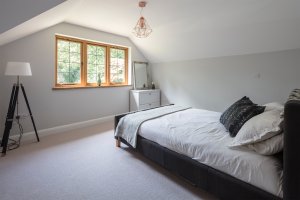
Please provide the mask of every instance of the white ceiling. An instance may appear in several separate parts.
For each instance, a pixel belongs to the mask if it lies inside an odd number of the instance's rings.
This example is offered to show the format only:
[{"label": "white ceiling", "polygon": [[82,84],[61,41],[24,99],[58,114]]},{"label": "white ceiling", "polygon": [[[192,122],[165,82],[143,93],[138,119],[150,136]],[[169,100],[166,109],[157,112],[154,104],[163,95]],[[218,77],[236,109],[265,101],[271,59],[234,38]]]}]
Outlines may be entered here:
[{"label": "white ceiling", "polygon": [[165,62],[224,56],[245,54],[265,52],[300,48],[300,0],[149,0],[143,14],[154,31],[148,38],[140,39],[133,36],[132,29],[139,17],[138,0],[69,0],[54,8],[0,35],[0,45],[63,21],[125,36],[130,38],[150,62]]}]

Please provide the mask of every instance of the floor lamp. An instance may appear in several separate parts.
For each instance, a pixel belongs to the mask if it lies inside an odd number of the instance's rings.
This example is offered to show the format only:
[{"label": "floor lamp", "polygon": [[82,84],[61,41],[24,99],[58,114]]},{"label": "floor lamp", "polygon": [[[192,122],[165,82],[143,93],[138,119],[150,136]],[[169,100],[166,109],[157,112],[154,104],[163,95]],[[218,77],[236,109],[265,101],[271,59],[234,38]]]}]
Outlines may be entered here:
[{"label": "floor lamp", "polygon": [[17,83],[14,83],[11,93],[9,105],[7,115],[6,117],[5,128],[1,144],[2,150],[2,156],[5,156],[6,154],[8,144],[10,129],[11,131],[12,126],[15,116],[15,110],[16,112],[16,119],[19,120],[20,118],[18,111],[18,97],[19,91],[21,88],[26,103],[33,126],[38,143],[39,141],[39,137],[36,128],[32,113],[29,104],[26,93],[24,87],[20,81],[19,77],[22,76],[32,76],[31,68],[30,67],[30,63],[22,62],[8,62],[6,68],[5,75],[8,76],[17,76]]}]

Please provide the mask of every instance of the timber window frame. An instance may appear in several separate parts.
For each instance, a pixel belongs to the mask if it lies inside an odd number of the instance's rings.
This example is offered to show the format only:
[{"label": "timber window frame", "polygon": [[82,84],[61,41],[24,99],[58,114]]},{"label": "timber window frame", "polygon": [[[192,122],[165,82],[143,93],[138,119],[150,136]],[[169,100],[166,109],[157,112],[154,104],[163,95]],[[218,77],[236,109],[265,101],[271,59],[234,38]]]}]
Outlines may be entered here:
[{"label": "timber window frame", "polygon": [[[55,88],[76,88],[105,87],[124,86],[128,86],[128,54],[129,48],[120,46],[114,45],[91,41],[69,37],[65,36],[57,35],[55,37]],[[80,74],[80,81],[70,83],[61,81],[62,78],[58,77],[61,73],[58,68],[59,66],[59,62],[62,63],[58,58],[61,57],[58,45],[58,41],[64,41],[69,42],[69,46],[70,45],[75,43],[80,44],[80,72],[76,75]],[[96,73],[100,65],[105,73],[101,73],[101,79],[99,74],[97,81],[98,82],[89,81],[88,74],[88,67],[90,63],[88,62],[89,56],[88,51],[88,47],[98,47],[104,50],[104,62],[100,64],[95,64],[96,68],[97,68]],[[117,50],[117,58],[119,55],[123,57],[121,59],[115,58],[111,55],[111,51],[114,51]],[[68,63],[69,68],[71,68],[71,61],[70,57]],[[113,78],[112,74],[116,74],[117,78]],[[121,64],[118,65],[118,60],[122,60]],[[69,49],[68,54],[74,53]],[[100,85],[98,81],[100,79],[101,83]],[[76,65],[79,65],[78,61],[77,61]],[[113,62],[117,64],[112,65]],[[78,72],[78,66],[77,67],[77,72]],[[114,70],[115,73],[111,72]],[[91,56],[96,56],[95,54]]]}]

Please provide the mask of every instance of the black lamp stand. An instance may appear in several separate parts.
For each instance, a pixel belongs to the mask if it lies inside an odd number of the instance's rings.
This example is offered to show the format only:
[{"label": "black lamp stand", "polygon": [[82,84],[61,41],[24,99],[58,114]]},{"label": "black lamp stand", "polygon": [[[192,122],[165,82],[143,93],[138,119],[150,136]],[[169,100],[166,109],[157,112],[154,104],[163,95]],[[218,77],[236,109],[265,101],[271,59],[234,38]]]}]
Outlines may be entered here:
[{"label": "black lamp stand", "polygon": [[25,90],[23,85],[19,83],[19,76],[18,78],[18,82],[14,84],[12,89],[9,106],[8,110],[5,124],[5,128],[1,144],[2,150],[2,156],[5,156],[6,154],[9,137],[10,131],[11,130],[14,118],[15,112],[16,106],[18,111],[18,96],[20,88],[21,88],[26,104],[28,109],[33,126],[38,143],[40,141],[35,124],[31,110],[29,104]]}]

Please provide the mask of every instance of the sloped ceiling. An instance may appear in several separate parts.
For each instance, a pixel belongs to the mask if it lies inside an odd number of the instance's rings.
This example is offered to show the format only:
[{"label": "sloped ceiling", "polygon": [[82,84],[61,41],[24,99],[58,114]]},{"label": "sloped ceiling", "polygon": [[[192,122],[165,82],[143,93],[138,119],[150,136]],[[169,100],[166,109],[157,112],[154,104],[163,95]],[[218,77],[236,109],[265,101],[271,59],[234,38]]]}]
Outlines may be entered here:
[{"label": "sloped ceiling", "polygon": [[152,63],[204,58],[266,52],[300,48],[300,0],[149,0],[143,14],[154,31],[148,38],[140,39],[133,36],[132,29],[139,17],[138,0],[69,0],[54,8],[0,35],[0,45],[60,22],[66,22],[83,26],[124,36],[129,37],[145,56]]},{"label": "sloped ceiling", "polygon": [[38,0],[40,1],[32,0],[2,0],[0,3],[0,33],[2,33],[28,20],[54,7],[67,0]]}]

